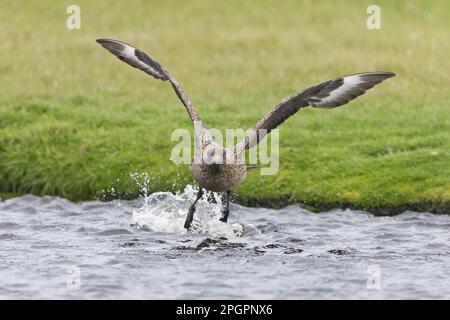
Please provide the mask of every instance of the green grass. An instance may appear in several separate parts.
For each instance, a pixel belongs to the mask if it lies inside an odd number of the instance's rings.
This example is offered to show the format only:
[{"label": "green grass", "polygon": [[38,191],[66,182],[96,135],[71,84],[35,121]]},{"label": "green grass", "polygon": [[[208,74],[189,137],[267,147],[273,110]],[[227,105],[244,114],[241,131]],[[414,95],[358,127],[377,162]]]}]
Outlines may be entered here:
[{"label": "green grass", "polygon": [[58,195],[77,200],[95,198],[113,187],[119,197],[135,198],[140,190],[129,173],[149,173],[151,190],[179,190],[192,181],[185,166],[177,166],[169,161],[170,150],[176,143],[169,140],[175,128],[192,128],[187,115],[169,86],[121,63],[95,43],[95,38],[108,37],[120,39],[140,47],[164,64],[183,84],[208,126],[218,128],[251,128],[265,112],[285,96],[315,83],[342,75],[371,70],[388,70],[398,73],[398,77],[382,84],[348,106],[331,110],[305,109],[280,127],[280,172],[275,176],[260,176],[257,170],[252,172],[236,192],[241,203],[287,203],[300,202],[322,208],[344,205],[360,208],[408,207],[447,212],[450,205],[450,62],[449,58],[450,1],[377,1],[382,10],[382,30],[371,31],[366,28],[366,8],[373,1],[188,1],[127,1],[75,1],[81,8],[82,30],[65,29],[66,7],[74,1],[36,1],[3,1],[0,17],[0,192],[5,195],[28,193]]}]

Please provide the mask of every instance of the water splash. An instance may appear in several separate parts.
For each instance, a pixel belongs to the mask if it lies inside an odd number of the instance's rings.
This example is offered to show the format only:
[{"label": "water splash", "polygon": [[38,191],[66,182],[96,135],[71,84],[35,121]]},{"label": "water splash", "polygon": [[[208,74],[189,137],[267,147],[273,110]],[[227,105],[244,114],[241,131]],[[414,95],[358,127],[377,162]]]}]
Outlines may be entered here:
[{"label": "water splash", "polygon": [[222,204],[220,198],[216,193],[214,196],[216,203],[211,203],[207,201],[207,193],[197,202],[196,210],[191,230],[187,231],[184,227],[184,223],[189,207],[195,199],[198,190],[189,184],[182,192],[175,194],[168,192],[157,192],[145,196],[143,206],[133,211],[131,224],[138,228],[151,231],[184,234],[188,232],[196,234],[208,234],[218,237],[225,237],[229,238],[242,236],[245,228],[243,224],[237,223],[224,223],[220,221]]},{"label": "water splash", "polygon": [[150,188],[150,175],[146,172],[141,173],[139,172],[135,172],[133,173],[129,173],[130,178],[134,181],[139,188],[141,195],[146,199],[149,194],[151,193]]}]

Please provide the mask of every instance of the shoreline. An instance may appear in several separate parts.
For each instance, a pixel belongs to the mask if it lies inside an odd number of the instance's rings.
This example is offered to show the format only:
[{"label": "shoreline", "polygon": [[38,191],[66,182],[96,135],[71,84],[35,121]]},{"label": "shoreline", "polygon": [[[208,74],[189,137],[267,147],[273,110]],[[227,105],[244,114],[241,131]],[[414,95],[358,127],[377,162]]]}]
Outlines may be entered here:
[{"label": "shoreline", "polygon": [[291,205],[297,205],[311,212],[320,213],[336,209],[340,209],[344,210],[347,209],[368,212],[376,216],[394,216],[402,213],[406,211],[424,212],[441,215],[444,214],[450,214],[450,202],[446,203],[438,203],[428,202],[409,204],[392,205],[372,206],[365,207],[357,204],[336,202],[320,203],[311,203],[304,201],[290,202],[289,200],[281,198],[281,199],[262,200],[258,199],[252,199],[236,202],[238,204],[250,207],[274,208],[279,209]]},{"label": "shoreline", "polygon": [[[311,202],[291,199],[287,196],[281,197],[277,199],[245,198],[241,198],[236,194],[234,194],[232,200],[233,203],[249,207],[258,208],[263,208],[280,209],[292,205],[296,205],[302,208],[315,213],[321,213],[336,209],[346,210],[347,209],[368,212],[376,216],[394,216],[409,211],[437,214],[438,215],[450,214],[450,202],[435,203],[426,201],[421,203],[403,204],[395,205],[367,206],[367,207],[352,203],[332,202],[315,203]],[[39,195],[28,193],[0,193],[0,202],[17,197],[28,195],[32,195],[40,197],[47,196],[53,196],[68,199],[58,195]],[[94,197],[85,199],[69,200],[74,202],[91,201],[96,201],[106,202],[114,200],[134,200],[140,197],[106,198]]]}]

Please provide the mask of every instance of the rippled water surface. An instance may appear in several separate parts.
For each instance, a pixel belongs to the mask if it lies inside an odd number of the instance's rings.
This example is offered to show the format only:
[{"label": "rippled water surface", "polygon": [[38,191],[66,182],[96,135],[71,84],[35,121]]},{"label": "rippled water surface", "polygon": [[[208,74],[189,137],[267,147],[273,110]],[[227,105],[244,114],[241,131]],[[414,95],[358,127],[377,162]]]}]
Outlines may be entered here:
[{"label": "rippled water surface", "polygon": [[74,203],[61,198],[26,196],[0,202],[0,298],[70,298],[198,299],[203,298],[220,299],[246,298],[250,299],[369,298],[450,298],[450,216],[409,212],[393,217],[376,217],[366,212],[334,210],[316,215],[293,205],[280,210],[248,208],[233,204],[229,224],[219,223],[220,205],[202,200],[199,204],[192,233],[183,229],[184,216],[195,195],[193,190],[189,189],[182,194],[156,193],[145,199],[130,201]]}]

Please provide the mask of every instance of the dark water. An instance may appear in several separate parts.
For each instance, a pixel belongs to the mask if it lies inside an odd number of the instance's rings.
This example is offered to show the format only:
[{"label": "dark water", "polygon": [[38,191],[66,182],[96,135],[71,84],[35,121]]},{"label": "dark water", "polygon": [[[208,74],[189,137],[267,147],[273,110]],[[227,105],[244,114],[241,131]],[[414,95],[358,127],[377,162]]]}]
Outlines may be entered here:
[{"label": "dark water", "polygon": [[219,222],[219,206],[200,201],[194,232],[187,233],[182,227],[186,211],[194,195],[193,190],[189,189],[182,194],[157,193],[146,199],[131,201],[73,203],[62,198],[26,196],[0,202],[0,298],[61,298],[65,299],[78,298],[136,298],[231,299],[362,298],[427,298],[450,299],[450,217],[421,213],[408,212],[394,217],[375,217],[365,212],[336,210],[315,215],[294,205],[278,210],[245,207],[233,205],[229,225]]}]

